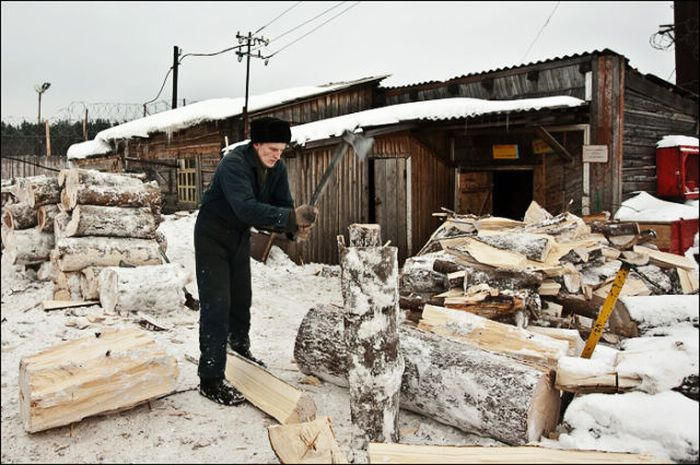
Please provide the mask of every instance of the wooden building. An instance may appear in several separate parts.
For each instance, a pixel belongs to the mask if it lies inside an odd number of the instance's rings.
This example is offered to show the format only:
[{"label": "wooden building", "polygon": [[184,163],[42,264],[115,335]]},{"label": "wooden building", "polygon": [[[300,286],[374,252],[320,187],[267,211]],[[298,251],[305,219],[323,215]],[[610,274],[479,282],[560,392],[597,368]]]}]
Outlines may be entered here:
[{"label": "wooden building", "polygon": [[[193,104],[126,123],[103,131],[96,139],[71,147],[75,153],[87,152],[87,156],[71,157],[71,149],[68,155],[74,166],[109,171],[145,171],[150,178],[158,181],[163,191],[165,213],[181,209],[197,209],[203,192],[208,187],[215,168],[222,156],[222,148],[245,137],[241,111],[243,99],[215,99]],[[377,84],[387,76],[378,76],[308,88],[289,89],[250,97],[249,119],[265,116],[274,116],[288,120],[294,125],[373,108]],[[224,114],[224,117],[196,117],[198,111],[202,114]],[[98,150],[107,144],[108,150]]]}]

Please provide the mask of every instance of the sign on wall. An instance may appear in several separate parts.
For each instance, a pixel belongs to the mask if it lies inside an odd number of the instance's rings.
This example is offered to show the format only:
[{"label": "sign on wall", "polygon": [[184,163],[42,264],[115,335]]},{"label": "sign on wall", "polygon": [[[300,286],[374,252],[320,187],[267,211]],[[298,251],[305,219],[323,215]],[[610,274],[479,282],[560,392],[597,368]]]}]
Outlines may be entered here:
[{"label": "sign on wall", "polygon": [[518,159],[519,157],[518,144],[510,144],[508,145],[493,145],[492,148],[493,159]]},{"label": "sign on wall", "polygon": [[608,145],[584,145],[582,158],[584,163],[586,162],[599,163],[604,163],[608,162]]},{"label": "sign on wall", "polygon": [[553,153],[554,151],[546,142],[541,139],[535,139],[532,141],[533,153],[536,154],[544,154]]}]

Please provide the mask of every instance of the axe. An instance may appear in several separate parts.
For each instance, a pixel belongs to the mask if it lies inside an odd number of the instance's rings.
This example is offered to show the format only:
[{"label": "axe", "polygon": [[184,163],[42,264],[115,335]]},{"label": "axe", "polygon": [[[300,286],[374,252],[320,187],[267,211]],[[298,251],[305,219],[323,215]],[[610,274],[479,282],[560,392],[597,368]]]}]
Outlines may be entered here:
[{"label": "axe", "polygon": [[353,133],[346,129],[341,136],[342,140],[335,147],[333,156],[328,167],[324,173],[311,198],[309,205],[316,206],[320,197],[325,189],[330,179],[334,174],[336,166],[348,148],[352,147],[360,161],[365,160],[373,145],[374,141],[373,137],[366,137]]}]

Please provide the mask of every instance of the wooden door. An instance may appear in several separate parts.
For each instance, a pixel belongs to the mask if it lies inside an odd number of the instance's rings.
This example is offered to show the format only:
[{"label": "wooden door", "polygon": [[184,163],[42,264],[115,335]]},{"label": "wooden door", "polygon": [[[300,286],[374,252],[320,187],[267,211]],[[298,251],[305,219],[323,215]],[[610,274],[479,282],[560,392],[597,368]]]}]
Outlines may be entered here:
[{"label": "wooden door", "polygon": [[399,247],[398,254],[400,265],[412,253],[409,249],[410,239],[410,229],[409,225],[410,219],[410,185],[407,181],[410,168],[410,158],[386,158],[374,160],[374,182],[376,223],[381,226],[382,238],[384,242],[391,240],[391,245]]},{"label": "wooden door", "polygon": [[492,173],[485,171],[475,172],[460,172],[458,178],[456,212],[460,214],[486,215],[492,211]]}]

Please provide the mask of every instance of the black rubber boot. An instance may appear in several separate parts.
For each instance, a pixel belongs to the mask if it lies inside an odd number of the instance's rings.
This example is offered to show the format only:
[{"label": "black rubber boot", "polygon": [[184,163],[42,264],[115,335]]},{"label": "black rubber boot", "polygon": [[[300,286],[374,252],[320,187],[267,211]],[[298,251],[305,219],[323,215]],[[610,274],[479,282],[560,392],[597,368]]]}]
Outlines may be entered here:
[{"label": "black rubber boot", "polygon": [[200,385],[199,390],[200,394],[209,399],[220,404],[230,406],[238,405],[245,401],[245,397],[224,378],[219,378],[217,379],[200,379]]},{"label": "black rubber boot", "polygon": [[238,354],[254,363],[266,368],[266,365],[259,359],[253,356],[250,351],[250,341],[248,336],[243,336],[235,337],[231,335],[229,338],[229,346],[232,351]]}]

